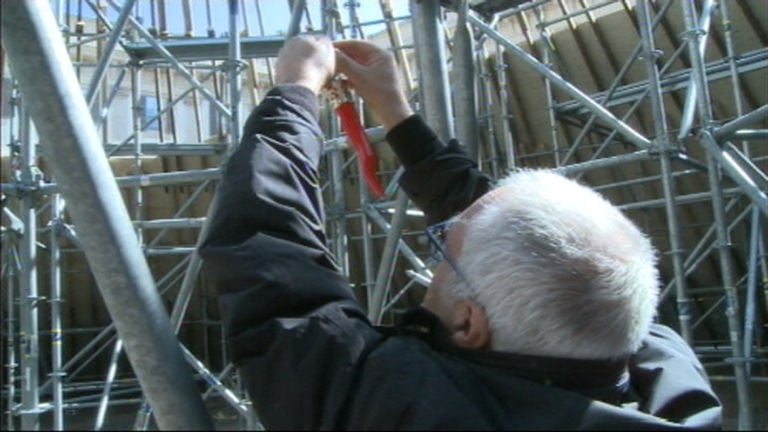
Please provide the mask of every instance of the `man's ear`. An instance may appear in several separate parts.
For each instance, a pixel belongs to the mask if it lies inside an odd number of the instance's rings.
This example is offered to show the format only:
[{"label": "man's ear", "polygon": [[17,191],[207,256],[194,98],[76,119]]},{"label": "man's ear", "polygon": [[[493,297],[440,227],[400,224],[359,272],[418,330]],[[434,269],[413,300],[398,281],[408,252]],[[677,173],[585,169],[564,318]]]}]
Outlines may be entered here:
[{"label": "man's ear", "polygon": [[460,347],[474,349],[487,349],[490,339],[490,330],[487,317],[483,307],[474,301],[466,299],[462,299],[457,301],[453,304],[452,315],[452,322],[450,330],[453,341]]}]

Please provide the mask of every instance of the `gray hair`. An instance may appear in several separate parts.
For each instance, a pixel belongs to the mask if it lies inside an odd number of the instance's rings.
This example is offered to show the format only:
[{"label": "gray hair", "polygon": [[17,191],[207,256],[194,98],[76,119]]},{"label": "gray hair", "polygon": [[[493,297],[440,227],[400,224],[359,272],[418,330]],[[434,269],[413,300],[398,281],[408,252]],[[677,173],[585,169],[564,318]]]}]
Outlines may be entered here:
[{"label": "gray hair", "polygon": [[485,203],[469,224],[458,263],[470,285],[455,276],[446,286],[448,296],[471,298],[484,307],[491,329],[491,349],[524,354],[580,358],[614,358],[636,351],[656,314],[659,287],[656,253],[648,238],[622,212],[593,190],[553,172],[544,170],[521,170],[513,173],[499,182],[497,193],[502,195]]}]

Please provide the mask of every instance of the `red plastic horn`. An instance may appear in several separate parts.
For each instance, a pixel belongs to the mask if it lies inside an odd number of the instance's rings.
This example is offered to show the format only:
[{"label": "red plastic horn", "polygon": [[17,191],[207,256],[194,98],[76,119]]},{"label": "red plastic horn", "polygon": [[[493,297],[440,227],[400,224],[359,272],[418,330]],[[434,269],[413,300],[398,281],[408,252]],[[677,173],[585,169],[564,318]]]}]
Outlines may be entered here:
[{"label": "red plastic horn", "polygon": [[369,188],[376,198],[383,198],[384,190],[377,176],[378,166],[378,159],[371,146],[360,120],[350,93],[343,80],[338,77],[333,79],[326,89],[330,99],[341,122],[342,128],[347,135],[349,141],[357,153],[361,174]]}]

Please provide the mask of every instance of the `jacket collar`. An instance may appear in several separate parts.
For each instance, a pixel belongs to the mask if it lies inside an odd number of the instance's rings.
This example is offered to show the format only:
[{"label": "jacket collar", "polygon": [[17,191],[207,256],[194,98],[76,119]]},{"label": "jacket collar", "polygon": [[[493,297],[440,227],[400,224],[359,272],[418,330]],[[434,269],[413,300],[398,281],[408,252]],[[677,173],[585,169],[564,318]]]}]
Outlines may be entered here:
[{"label": "jacket collar", "polygon": [[629,385],[629,376],[627,366],[628,357],[616,359],[578,359],[527,355],[497,351],[477,350],[462,348],[454,344],[447,330],[436,315],[421,307],[417,307],[405,313],[394,330],[396,334],[416,336],[428,343],[433,349],[475,363],[494,368],[502,369],[517,377],[576,392],[588,397],[613,404],[619,404]]}]

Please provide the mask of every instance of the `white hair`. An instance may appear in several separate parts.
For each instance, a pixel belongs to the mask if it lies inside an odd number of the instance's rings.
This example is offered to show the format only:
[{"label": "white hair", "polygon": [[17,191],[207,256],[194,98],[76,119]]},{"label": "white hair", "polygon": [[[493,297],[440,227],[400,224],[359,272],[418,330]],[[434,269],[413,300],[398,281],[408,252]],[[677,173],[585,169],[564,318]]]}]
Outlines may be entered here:
[{"label": "white hair", "polygon": [[521,170],[500,181],[494,196],[484,202],[468,224],[461,255],[456,261],[468,283],[455,276],[445,285],[448,296],[471,298],[484,307],[491,330],[491,349],[524,354],[578,358],[614,358],[636,351],[656,314],[659,287],[656,253],[648,238],[618,209],[593,190],[553,172],[544,170]]}]

